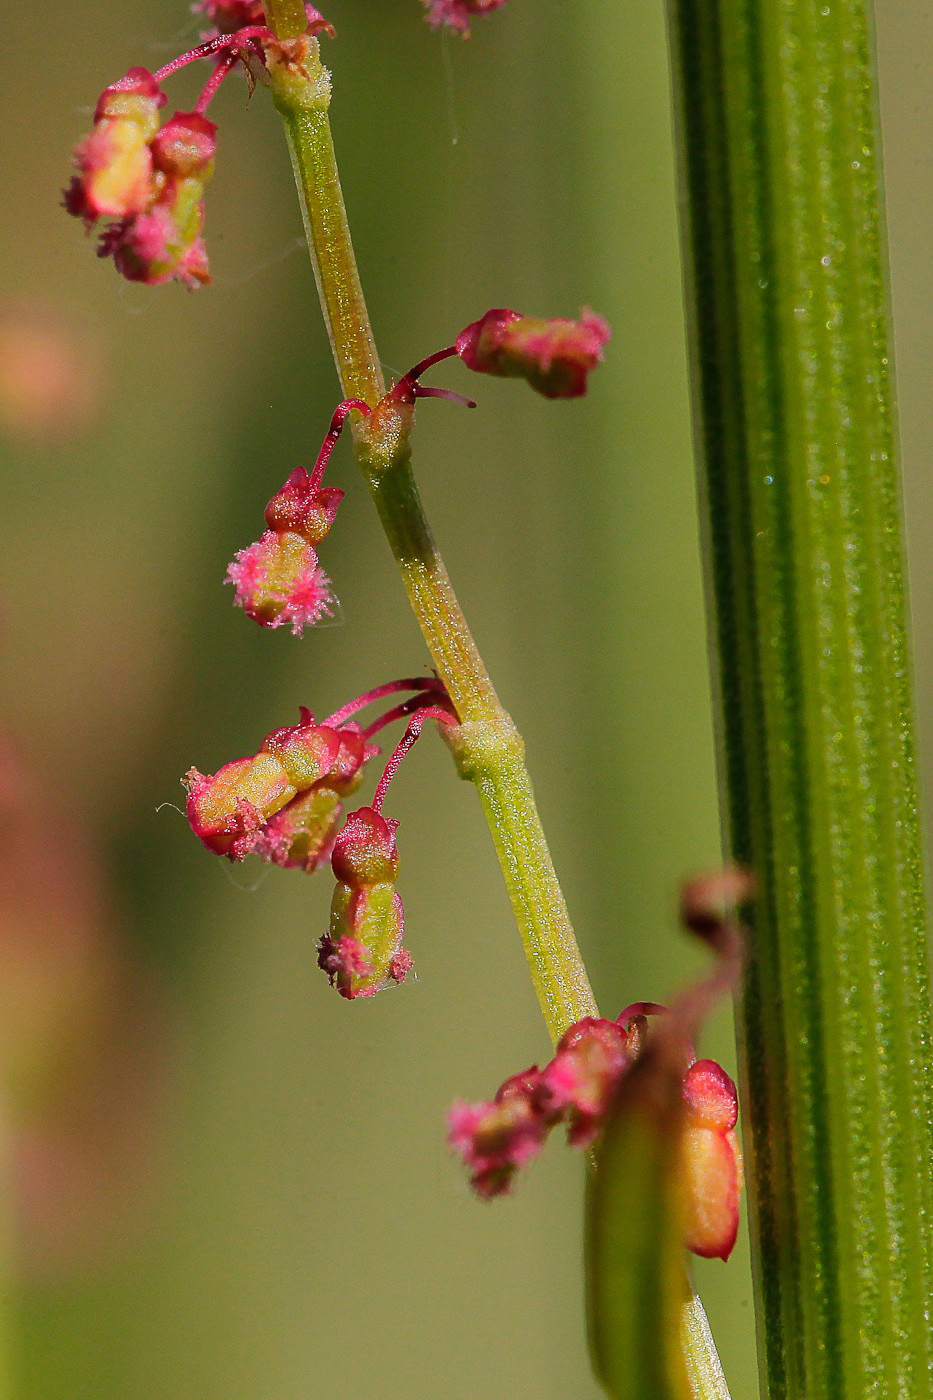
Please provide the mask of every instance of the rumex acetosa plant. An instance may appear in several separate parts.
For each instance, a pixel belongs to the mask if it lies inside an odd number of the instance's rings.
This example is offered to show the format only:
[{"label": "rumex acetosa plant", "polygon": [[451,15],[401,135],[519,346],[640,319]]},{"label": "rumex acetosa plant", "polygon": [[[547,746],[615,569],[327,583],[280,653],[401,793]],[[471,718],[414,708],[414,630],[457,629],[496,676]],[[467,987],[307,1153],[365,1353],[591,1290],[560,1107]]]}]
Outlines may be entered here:
[{"label": "rumex acetosa plant", "polygon": [[[768,1379],[776,1396],[904,1394],[903,1377],[920,1377],[916,1305],[888,1270],[888,1313],[901,1319],[887,1351],[893,1383],[864,1388],[872,1366],[841,1358],[842,1339],[858,1331],[861,1301],[839,1263],[837,1202],[830,1192],[809,1217],[827,1250],[815,1285],[800,1276],[801,1224],[822,1166],[807,1158],[808,1131],[844,1174],[844,1143],[825,1129],[826,1099],[813,1092],[835,1024],[831,990],[818,965],[777,953],[788,892],[820,902],[819,871],[806,890],[793,884],[809,858],[810,814],[781,846],[784,801],[805,808],[813,754],[802,744],[788,785],[773,781],[774,754],[761,739],[793,749],[780,708],[807,707],[807,686],[820,684],[797,657],[793,674],[780,672],[794,628],[793,597],[771,637],[747,597],[767,597],[769,565],[779,586],[811,567],[805,542],[762,560],[754,506],[723,470],[752,463],[756,392],[776,394],[787,363],[757,364],[759,346],[780,345],[780,304],[767,325],[769,287],[781,284],[784,245],[769,246],[749,150],[768,167],[753,139],[767,92],[751,78],[788,39],[821,41],[841,92],[850,76],[833,66],[852,35],[864,37],[864,5],[842,0],[830,43],[805,0],[782,32],[764,0],[682,0],[671,9],[696,281],[713,569],[717,591],[734,849],[756,878],[735,869],[684,886],[681,920],[714,954],[713,971],[669,1008],[635,1001],[612,1020],[599,1015],[540,823],[520,737],[479,655],[423,511],[413,473],[412,442],[418,401],[435,397],[473,408],[463,394],[422,382],[441,363],[455,359],[474,373],[521,379],[550,400],[583,396],[609,342],[609,326],[589,309],[576,320],[532,317],[502,307],[487,311],[386,387],[355,265],[328,120],[332,78],[321,60],[321,39],[337,37],[326,17],[302,0],[205,0],[199,7],[210,26],[199,45],[153,73],[137,66],[103,90],[64,199],[67,210],[99,233],[98,251],[132,282],[202,286],[211,280],[203,235],[205,191],[217,153],[217,127],[207,114],[222,86],[238,70],[269,93],[285,124],[324,316],[343,393],[312,469],[294,468],[265,508],[264,529],[228,566],[235,603],[259,626],[302,634],[329,613],[334,599],[321,559],[344,493],[323,483],[335,445],[346,426],[429,652],[433,670],[369,688],[319,722],[309,709],[212,775],[189,771],[187,813],[192,830],[211,853],[235,862],[251,857],[311,875],[329,865],[336,881],[329,924],[315,950],[322,973],[345,1000],[364,1000],[412,979],[399,881],[398,823],[383,811],[399,766],[425,729],[434,727],[483,804],[555,1054],[549,1063],[511,1076],[488,1101],[453,1106],[448,1138],[481,1198],[504,1195],[557,1126],[589,1153],[588,1302],[593,1363],[607,1393],[675,1397],[728,1394],[702,1309],[687,1285],[683,1251],[727,1259],[736,1238],[742,1177],[735,1086],[718,1064],[695,1056],[694,1041],[710,1004],[738,986],[744,955],[736,914],[757,891],[760,920],[744,980],[746,1065],[754,1109],[756,1228]],[[423,0],[428,23],[462,34],[506,0]],[[164,85],[178,69],[198,61],[211,70],[194,108],[163,121]],[[764,309],[751,336],[743,320],[753,302],[729,258],[745,232]],[[800,1050],[788,1044],[782,1006],[794,997],[794,968],[814,1010]],[[392,725],[402,728],[368,804],[347,812]],[[782,1161],[779,1091],[796,1082],[803,1108],[787,1108],[791,1146]],[[718,104],[724,74],[737,84],[747,105],[744,124]],[[890,1214],[899,1181],[882,1161],[877,1170],[889,1203],[863,1195],[868,1208]],[[781,423],[762,431],[753,475],[781,440]],[[774,866],[776,848],[796,859],[784,888]],[[819,59],[791,76],[821,91]],[[854,1054],[838,1091],[847,1094],[864,1061]],[[910,991],[923,1039],[925,987]],[[776,526],[782,541],[794,535],[792,508]],[[839,1041],[844,1059],[854,1043],[851,1023]],[[807,420],[816,435],[826,393]],[[781,217],[780,178],[768,193]],[[902,1069],[914,1053],[901,1034]],[[730,619],[730,590],[742,590]]]},{"label": "rumex acetosa plant", "polygon": [[[676,1183],[664,1227],[674,1243],[669,1290],[677,1330],[686,1296],[681,1250],[727,1259],[736,1238],[741,1175],[735,1086],[719,1065],[696,1059],[691,1038],[709,1001],[733,982],[739,951],[716,946],[725,913],[706,930],[722,965],[689,1013],[638,1001],[613,1020],[599,1018],[538,818],[518,733],[497,699],[428,529],[411,473],[411,441],[418,401],[436,397],[474,408],[472,400],[422,381],[438,364],[455,358],[474,373],[521,379],[550,400],[581,397],[611,338],[607,323],[588,309],[576,320],[532,318],[502,307],[488,311],[385,389],[353,261],[327,124],[330,78],[321,61],[320,36],[334,31],[316,8],[212,2],[203,6],[213,26],[198,46],[153,74],[138,66],[103,91],[90,134],[78,147],[64,206],[99,234],[98,251],[128,280],[156,286],[174,280],[194,289],[211,281],[203,234],[204,194],[216,156],[217,128],[206,113],[235,69],[269,90],[286,121],[312,235],[312,248],[344,392],[312,469],[295,468],[265,508],[263,533],[234,557],[227,574],[237,605],[262,628],[288,628],[299,637],[328,613],[334,600],[319,554],[336,522],[344,492],[323,484],[328,463],[346,424],[432,655],[433,674],[380,683],[320,722],[303,706],[298,723],[268,734],[253,755],[231,760],[212,776],[192,769],[186,778],[190,827],[210,852],[236,862],[252,857],[310,874],[329,864],[336,881],[329,928],[317,943],[317,964],[346,1000],[366,999],[409,978],[415,962],[403,944],[404,918],[398,880],[397,822],[383,814],[389,788],[405,756],[428,725],[445,739],[460,775],[476,784],[489,820],[556,1053],[548,1065],[512,1076],[488,1102],[454,1105],[448,1135],[481,1197],[502,1195],[559,1124],[572,1145],[598,1151],[605,1126],[628,1078],[664,1081],[675,1106],[663,1140],[664,1173]],[[193,110],[162,119],[166,83],[178,69],[200,60],[211,70]],[[432,0],[428,20],[468,35],[470,18],[497,8],[503,0]],[[698,1304],[689,1302],[683,1334],[694,1374],[719,1372]],[[347,814],[346,805],[381,752],[375,738],[393,724],[403,728],[369,803]],[[612,1350],[594,1288],[594,1355]]]}]

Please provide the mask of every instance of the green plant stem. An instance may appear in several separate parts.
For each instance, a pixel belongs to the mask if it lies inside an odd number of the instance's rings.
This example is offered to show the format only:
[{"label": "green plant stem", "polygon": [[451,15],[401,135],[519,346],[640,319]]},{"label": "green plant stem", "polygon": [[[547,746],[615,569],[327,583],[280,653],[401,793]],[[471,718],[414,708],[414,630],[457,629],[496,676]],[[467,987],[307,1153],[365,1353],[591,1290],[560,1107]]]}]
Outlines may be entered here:
[{"label": "green plant stem", "polygon": [[[501,705],[471,633],[430,530],[412,472],[407,433],[375,445],[359,430],[354,436],[357,454],[434,665],[447,687],[461,722],[451,745],[459,771],[476,785],[490,829],[546,1025],[554,1042],[576,1021],[598,1013],[535,803],[521,738]],[[344,394],[375,406],[385,391],[354,256],[328,119],[329,74],[310,63],[307,84],[273,83],[273,96],[284,122],[322,308]],[[701,1303],[692,1296],[685,1306],[680,1334],[694,1400],[729,1400],[720,1365]]]},{"label": "green plant stem", "polygon": [[264,8],[269,26],[278,37],[284,39],[293,39],[303,35],[307,27],[307,21],[304,0],[265,0]]},{"label": "green plant stem", "polygon": [[[386,434],[374,445],[357,424],[355,448],[435,667],[446,684],[461,723],[454,748],[459,770],[478,786],[548,1029],[554,1042],[574,1022],[597,1011],[537,811],[520,739],[502,707],[478,651],[429,528],[413,476],[406,433]],[[385,390],[355,262],[328,121],[330,79],[318,60],[312,40],[303,80],[288,72],[269,74],[273,95],[285,125],[321,301],[344,394],[376,406]]]},{"label": "green plant stem", "polygon": [[740,1036],[750,1151],[752,1234],[763,1355],[769,1396],[807,1399],[928,1396],[933,1385],[933,1138],[933,1094],[925,905],[915,777],[896,447],[892,413],[869,0],[670,0],[681,130],[702,481],[719,660],[723,766],[734,856],[754,868],[760,891],[742,1004]]}]

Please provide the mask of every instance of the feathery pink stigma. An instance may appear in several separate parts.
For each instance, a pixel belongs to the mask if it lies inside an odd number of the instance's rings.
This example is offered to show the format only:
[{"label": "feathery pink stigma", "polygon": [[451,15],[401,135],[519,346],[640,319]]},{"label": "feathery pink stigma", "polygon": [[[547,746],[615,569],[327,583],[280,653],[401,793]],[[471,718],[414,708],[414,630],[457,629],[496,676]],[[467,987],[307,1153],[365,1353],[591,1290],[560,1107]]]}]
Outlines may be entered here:
[{"label": "feathery pink stigma", "polygon": [[235,586],[235,603],[261,626],[272,628],[289,625],[297,636],[302,636],[305,627],[314,625],[326,614],[330,614],[333,601],[328,578],[319,567],[316,551],[301,537],[293,533],[267,530],[260,539],[238,553],[228,569],[225,581]]},{"label": "feathery pink stigma", "polygon": [[469,25],[472,18],[488,14],[502,7],[507,0],[422,0],[427,12],[425,17],[432,28],[438,28],[445,26],[458,32],[466,39],[470,33]]}]

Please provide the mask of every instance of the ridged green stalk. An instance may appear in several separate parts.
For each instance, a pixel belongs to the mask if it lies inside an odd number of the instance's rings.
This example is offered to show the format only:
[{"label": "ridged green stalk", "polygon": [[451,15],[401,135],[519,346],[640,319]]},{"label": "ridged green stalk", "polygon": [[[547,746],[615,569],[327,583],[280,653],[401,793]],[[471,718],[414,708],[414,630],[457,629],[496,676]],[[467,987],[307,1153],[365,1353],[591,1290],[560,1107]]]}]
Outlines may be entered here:
[{"label": "ridged green stalk", "polygon": [[669,0],[682,155],[703,503],[719,667],[722,766],[733,854],[756,871],[759,893],[740,1019],[753,1250],[765,1377],[771,1400],[927,1396],[933,1393],[933,1109],[926,919],[915,772],[896,443],[893,420],[870,7],[868,0]]}]

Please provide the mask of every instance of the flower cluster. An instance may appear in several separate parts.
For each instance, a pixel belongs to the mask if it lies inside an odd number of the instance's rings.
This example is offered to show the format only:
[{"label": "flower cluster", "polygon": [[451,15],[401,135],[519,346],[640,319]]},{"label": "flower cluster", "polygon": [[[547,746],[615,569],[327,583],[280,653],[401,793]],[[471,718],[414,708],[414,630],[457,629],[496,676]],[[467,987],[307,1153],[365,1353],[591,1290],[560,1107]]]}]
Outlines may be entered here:
[{"label": "flower cluster", "polygon": [[[454,1105],[449,1117],[449,1141],[470,1169],[472,1186],[481,1197],[490,1198],[507,1193],[518,1170],[530,1162],[541,1150],[551,1130],[559,1124],[567,1126],[568,1140],[574,1147],[590,1147],[599,1134],[621,1080],[646,1047],[647,1017],[663,1010],[652,1004],[637,1004],[625,1009],[616,1021],[588,1017],[572,1026],[560,1040],[554,1057],[542,1070],[535,1066],[505,1081],[490,1102]],[[681,1162],[687,1221],[686,1246],[700,1256],[727,1259],[736,1239],[742,1174],[741,1156],[734,1130],[738,1114],[735,1086],[724,1070],[712,1060],[695,1061],[685,1069],[682,1088],[686,1119]]]},{"label": "flower cluster", "polygon": [[[345,998],[369,997],[386,985],[403,981],[413,963],[402,947],[403,909],[394,887],[398,872],[395,822],[382,817],[381,807],[393,777],[428,720],[447,726],[456,723],[445,689],[434,677],[392,681],[354,700],[318,725],[308,709],[302,709],[299,724],[272,731],[253,755],[228,763],[211,776],[192,768],[185,780],[188,791],[186,812],[191,828],[210,852],[238,862],[253,854],[280,866],[314,873],[330,858],[337,885],[333,898],[330,928],[319,944],[319,965]],[[369,741],[383,728],[403,718],[409,723],[381,778],[371,805],[352,813],[341,827],[344,801],[360,787],[366,765],[380,750]],[[402,691],[407,694],[363,729],[353,717],[366,706]]]},{"label": "flower cluster", "polygon": [[469,25],[473,18],[489,14],[503,6],[507,0],[421,0],[426,9],[426,18],[432,28],[446,27],[461,33],[464,38],[469,37],[470,32]]},{"label": "flower cluster", "polygon": [[[199,7],[215,25],[203,43],[154,73],[134,66],[123,79],[105,89],[98,102],[92,132],[75,150],[76,173],[64,194],[64,207],[90,228],[105,219],[97,248],[101,257],[112,257],[119,272],[130,281],[156,286],[175,280],[191,288],[211,281],[203,239],[204,189],[213,172],[217,128],[204,114],[226,78],[238,64],[256,65],[261,73],[271,57],[277,65],[301,67],[315,33],[333,30],[313,6],[307,6],[308,32],[306,38],[289,45],[277,42],[265,25],[263,5],[249,0],[204,0]],[[192,112],[177,112],[160,130],[158,114],[166,100],[160,82],[179,69],[200,59],[216,64]]]},{"label": "flower cluster", "polygon": [[201,112],[178,112],[159,129],[157,113],[166,100],[154,76],[144,69],[135,67],[120,82],[105,90],[98,103],[92,132],[74,153],[77,172],[65,194],[65,207],[89,227],[102,219],[108,220],[99,242],[99,255],[112,257],[119,271],[129,280],[156,286],[175,279],[191,287],[210,281],[202,238],[204,188],[212,173],[216,146],[216,127]]}]

